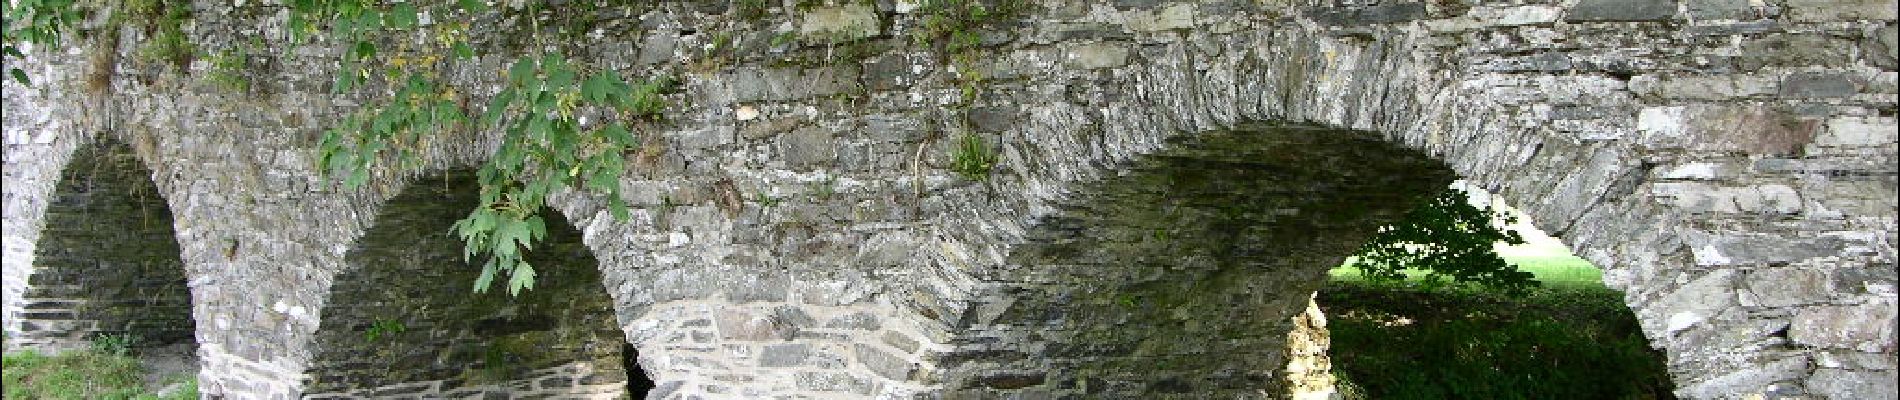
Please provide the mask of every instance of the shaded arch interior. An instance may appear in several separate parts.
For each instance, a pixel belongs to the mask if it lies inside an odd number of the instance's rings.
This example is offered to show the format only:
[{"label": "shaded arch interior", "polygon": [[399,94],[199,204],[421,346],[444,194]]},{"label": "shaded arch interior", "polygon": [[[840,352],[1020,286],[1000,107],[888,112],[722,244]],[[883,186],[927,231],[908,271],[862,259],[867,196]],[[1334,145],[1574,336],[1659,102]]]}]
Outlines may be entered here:
[{"label": "shaded arch interior", "polygon": [[173,215],[152,179],[152,172],[141,163],[129,145],[107,138],[78,146],[57,185],[46,211],[42,235],[35,249],[34,266],[23,300],[21,331],[8,340],[17,346],[61,348],[79,346],[105,335],[124,335],[136,348],[192,344],[195,333],[190,290],[173,227]]},{"label": "shaded arch interior", "polygon": [[480,295],[471,290],[479,269],[464,260],[462,240],[451,233],[451,226],[477,204],[479,190],[472,171],[454,171],[414,182],[382,208],[376,223],[346,256],[350,269],[339,275],[325,307],[306,391],[313,398],[361,396],[574,396],[615,398],[631,391],[638,397],[646,388],[628,388],[628,369],[638,365],[624,360],[634,357],[615,321],[612,303],[602,284],[595,259],[581,241],[581,233],[552,210],[544,210],[550,235],[526,257],[540,275],[536,287],[513,297],[500,288]]}]

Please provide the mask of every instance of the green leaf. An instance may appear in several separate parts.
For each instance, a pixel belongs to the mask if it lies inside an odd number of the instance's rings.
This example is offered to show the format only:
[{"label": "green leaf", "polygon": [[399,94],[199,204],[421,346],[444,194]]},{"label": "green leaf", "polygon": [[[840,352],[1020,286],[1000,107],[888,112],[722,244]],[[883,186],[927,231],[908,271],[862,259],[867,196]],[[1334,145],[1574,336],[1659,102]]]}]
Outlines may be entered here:
[{"label": "green leaf", "polygon": [[453,102],[446,100],[439,100],[433,108],[433,117],[440,123],[456,123],[467,122],[467,118],[461,111],[460,107]]},{"label": "green leaf", "polygon": [[607,98],[615,89],[615,82],[619,82],[619,77],[613,71],[604,71],[591,76],[582,83],[581,91],[583,99],[591,103],[600,104],[605,103]]},{"label": "green leaf", "polygon": [[369,169],[365,166],[360,165],[353,169],[350,175],[344,182],[346,188],[350,188],[352,189],[360,187],[368,181],[369,177]]},{"label": "green leaf", "polygon": [[[351,53],[352,56],[357,59],[364,59],[372,57],[376,54],[377,50],[375,45],[368,41],[358,41],[353,47]],[[349,71],[349,73],[354,73],[354,71]]]},{"label": "green leaf", "polygon": [[517,86],[525,86],[529,80],[534,78],[536,67],[532,58],[524,56],[518,59],[509,69],[509,78],[512,83]]},{"label": "green leaf", "polygon": [[599,135],[615,145],[625,147],[635,145],[635,140],[632,135],[626,127],[619,123],[611,123],[598,130]]},{"label": "green leaf", "polygon": [[356,22],[360,29],[365,30],[376,30],[382,28],[383,19],[380,11],[373,9],[365,9],[359,16]]},{"label": "green leaf", "polygon": [[624,201],[620,197],[616,189],[613,194],[609,196],[609,210],[616,220],[624,221],[630,218],[630,213]]},{"label": "green leaf", "polygon": [[388,14],[386,18],[387,25],[394,29],[404,30],[414,28],[419,22],[419,16],[416,8],[413,4],[407,3],[401,3],[394,6]]},{"label": "green leaf", "polygon": [[544,220],[541,216],[538,215],[529,217],[526,221],[532,239],[536,239],[545,238],[547,235],[547,228]]},{"label": "green leaf", "polygon": [[456,41],[453,46],[452,52],[454,56],[459,59],[466,59],[475,57],[474,50],[464,41]]},{"label": "green leaf", "polygon": [[488,107],[484,110],[483,121],[483,125],[492,125],[498,123],[509,104],[513,102],[516,92],[512,89],[504,89],[490,100]]},{"label": "green leaf", "polygon": [[527,262],[523,261],[516,266],[511,274],[509,284],[510,294],[518,296],[521,291],[526,289],[530,289],[535,285],[536,272]]},{"label": "green leaf", "polygon": [[484,264],[481,273],[475,281],[473,291],[477,293],[485,293],[492,284],[494,280],[497,269],[495,259],[491,259]]},{"label": "green leaf", "polygon": [[559,69],[550,70],[547,82],[550,88],[557,90],[565,90],[574,85],[576,78],[575,73],[568,69],[563,68]]},{"label": "green leaf", "polygon": [[16,81],[22,84],[30,87],[31,83],[24,71],[18,68],[9,68],[8,74]]},{"label": "green leaf", "polygon": [[484,1],[478,0],[459,0],[458,5],[465,11],[473,13],[486,11],[488,7]]}]

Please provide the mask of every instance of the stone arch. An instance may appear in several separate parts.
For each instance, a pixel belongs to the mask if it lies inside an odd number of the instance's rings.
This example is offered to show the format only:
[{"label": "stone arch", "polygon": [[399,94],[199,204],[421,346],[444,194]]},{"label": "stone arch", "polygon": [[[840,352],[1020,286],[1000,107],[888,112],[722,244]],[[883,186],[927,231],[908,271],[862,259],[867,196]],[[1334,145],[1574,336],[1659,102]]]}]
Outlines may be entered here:
[{"label": "stone arch", "polygon": [[102,335],[130,335],[138,348],[194,344],[195,323],[192,313],[192,296],[173,226],[171,211],[165,198],[152,181],[152,173],[126,144],[109,138],[99,138],[76,147],[45,208],[43,225],[19,303],[20,310],[8,317],[19,331],[10,330],[9,347],[71,348],[81,346]]},{"label": "stone arch", "polygon": [[460,170],[414,181],[382,207],[375,224],[346,256],[346,269],[338,275],[322,313],[304,389],[305,397],[324,398],[362,396],[527,396],[546,395],[612,398],[643,394],[652,382],[629,378],[629,373],[644,374],[625,359],[638,357],[625,341],[593,257],[581,241],[581,233],[557,215],[548,215],[549,235],[527,259],[539,271],[539,285],[517,297],[497,292],[476,295],[470,291],[478,269],[463,262],[462,242],[451,233],[451,226],[477,204],[478,189],[472,171]]},{"label": "stone arch", "polygon": [[1365,132],[1284,125],[1244,125],[1237,129],[1176,138],[1161,150],[1141,157],[1037,221],[1007,256],[1010,268],[981,271],[979,279],[1004,283],[994,290],[1007,296],[980,296],[975,310],[954,319],[963,343],[1009,343],[960,349],[937,360],[951,389],[996,393],[1064,392],[1103,398],[1276,397],[1281,392],[1287,333],[1330,267],[1336,266],[1377,229],[1443,189],[1456,175],[1432,158]]},{"label": "stone arch", "polygon": [[[1308,28],[1250,32],[1227,36],[1198,31],[1136,43],[1110,41],[1057,47],[1073,60],[1114,56],[1095,88],[1068,92],[1070,101],[1035,105],[1006,98],[981,106],[1021,111],[1023,125],[985,133],[1004,142],[1002,159],[1015,164],[991,178],[1006,196],[949,193],[975,206],[977,216],[944,224],[956,251],[936,252],[946,274],[980,282],[948,297],[949,308],[914,302],[905,306],[929,315],[958,330],[949,356],[939,360],[950,390],[1027,393],[1084,391],[1086,364],[1144,349],[1128,338],[1109,334],[1104,345],[1039,362],[1054,351],[1091,348],[1062,343],[1095,329],[1078,320],[1083,304],[1053,287],[1062,278],[1087,275],[1063,270],[1107,257],[1074,251],[1075,244],[1129,241],[1141,235],[1138,224],[1115,221],[1089,209],[1122,201],[1112,188],[1142,174],[1148,157],[1164,157],[1207,135],[1259,122],[1355,131],[1414,152],[1450,176],[1462,176],[1510,201],[1605,271],[1607,284],[1624,292],[1653,346],[1666,350],[1679,396],[1701,398],[1762,394],[1856,398],[1894,391],[1892,272],[1891,231],[1893,180],[1878,168],[1845,167],[1847,178],[1788,166],[1812,156],[1854,158],[1881,151],[1859,139],[1868,124],[1892,124],[1853,107],[1802,115],[1800,95],[1768,103],[1682,105],[1640,94],[1626,74],[1614,71],[1572,71],[1561,75],[1463,69],[1431,57],[1430,42],[1411,35],[1419,25],[1321,22]],[[1200,392],[1208,387],[1132,373],[1124,395]],[[1237,391],[1258,379],[1237,373],[1203,382]],[[1314,286],[1335,260],[1287,279],[1312,279],[1283,288]],[[1879,207],[1835,195],[1861,190],[1886,196]],[[1000,253],[1046,261],[986,260],[956,253]],[[1279,310],[1296,311],[1310,291],[1297,290]],[[1055,304],[1021,302],[1024,292],[1055,296]],[[1804,289],[1776,290],[1778,279],[1795,279]],[[1053,327],[1065,335],[1038,334],[1024,326]]]}]

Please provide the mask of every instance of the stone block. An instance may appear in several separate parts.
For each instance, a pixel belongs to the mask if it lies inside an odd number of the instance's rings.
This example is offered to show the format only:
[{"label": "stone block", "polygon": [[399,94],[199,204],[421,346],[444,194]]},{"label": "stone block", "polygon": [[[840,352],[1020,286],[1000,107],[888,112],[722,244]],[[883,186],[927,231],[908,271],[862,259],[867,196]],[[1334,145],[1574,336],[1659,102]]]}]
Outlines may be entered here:
[{"label": "stone block", "polygon": [[1557,21],[1564,9],[1554,6],[1530,5],[1522,6],[1497,8],[1491,7],[1480,7],[1471,9],[1468,16],[1476,22],[1492,26],[1513,26],[1547,24]]},{"label": "stone block", "polygon": [[1893,0],[1788,0],[1783,3],[1790,20],[1800,22],[1820,22],[1864,19],[1879,20],[1894,20],[1897,16]]},{"label": "stone block", "polygon": [[1828,287],[1827,274],[1821,271],[1791,268],[1771,268],[1749,272],[1745,278],[1750,296],[1744,297],[1744,305],[1766,307],[1782,307],[1815,303],[1827,300]]},{"label": "stone block", "polygon": [[1174,4],[1164,8],[1141,11],[1130,11],[1125,14],[1125,26],[1130,30],[1140,32],[1169,30],[1191,28],[1195,22],[1196,9],[1194,3]]},{"label": "stone block", "polygon": [[886,331],[880,337],[884,343],[907,353],[915,353],[920,347],[920,343],[916,340],[904,334],[893,331]]},{"label": "stone block", "polygon": [[1900,69],[1900,36],[1900,26],[1890,23],[1877,29],[1862,41],[1862,48],[1870,63],[1876,66],[1890,71]]},{"label": "stone block", "polygon": [[1854,41],[1836,36],[1816,33],[1785,33],[1766,35],[1755,39],[1742,42],[1740,51],[1735,61],[1736,68],[1746,71],[1755,71],[1770,67],[1793,67],[1798,68],[1820,66],[1845,66],[1852,60],[1855,46]]},{"label": "stone block", "polygon": [[1799,344],[1828,348],[1854,349],[1859,351],[1892,353],[1896,350],[1895,323],[1895,304],[1890,301],[1876,301],[1865,304],[1850,306],[1816,306],[1803,308],[1796,313],[1789,331],[1789,338]]},{"label": "stone block", "polygon": [[802,365],[812,354],[812,350],[809,344],[801,343],[788,343],[768,345],[763,348],[759,357],[759,366],[764,367],[790,367]]},{"label": "stone block", "polygon": [[1846,75],[1840,73],[1820,72],[1797,72],[1789,75],[1782,80],[1778,95],[1783,98],[1802,99],[1829,98],[1842,98],[1851,96],[1859,92],[1859,85]]},{"label": "stone block", "polygon": [[1796,154],[1813,141],[1821,126],[1819,121],[1801,117],[1792,109],[1770,106],[1731,106],[1700,105],[1696,106],[1669,106],[1645,108],[1639,112],[1637,120],[1638,142],[1653,148],[1675,148],[1699,151],[1726,152],[1745,152],[1764,155]]},{"label": "stone block", "polygon": [[1130,57],[1130,50],[1124,45],[1113,43],[1092,43],[1071,47],[1064,52],[1063,64],[1071,68],[1086,69],[1096,69],[1117,67],[1126,64]]},{"label": "stone block", "polygon": [[1689,18],[1696,21],[1717,20],[1749,20],[1761,17],[1760,12],[1752,6],[1749,0],[1686,0],[1686,10]]},{"label": "stone block", "polygon": [[876,330],[880,328],[880,320],[873,314],[866,312],[856,312],[831,319],[824,324],[825,329]]},{"label": "stone block", "polygon": [[1719,313],[1736,304],[1735,284],[1736,272],[1729,270],[1719,270],[1711,272],[1684,285],[1651,304],[1646,305],[1639,311],[1647,327],[1659,323],[1664,325],[1654,327],[1666,333],[1673,333],[1700,324]]},{"label": "stone block", "polygon": [[1335,26],[1360,26],[1380,24],[1391,24],[1417,20],[1426,17],[1426,9],[1423,3],[1399,3],[1387,5],[1363,7],[1318,7],[1309,9],[1304,13],[1307,17],[1320,24]]},{"label": "stone block", "polygon": [[1702,399],[1725,398],[1739,394],[1759,393],[1776,382],[1800,378],[1810,367],[1810,360],[1805,357],[1788,357],[1766,362],[1753,363],[1732,371],[1722,371],[1707,379],[1678,388],[1676,394],[1681,397]]},{"label": "stone block", "polygon": [[1833,399],[1889,399],[1900,398],[1900,391],[1896,391],[1895,379],[1900,378],[1900,372],[1892,369],[1881,371],[1863,371],[1823,368],[1818,370],[1804,382],[1810,393]]},{"label": "stone block", "polygon": [[780,136],[779,141],[780,158],[790,167],[802,170],[823,169],[833,165],[836,158],[834,135],[829,128],[808,126]]},{"label": "stone block", "polygon": [[1757,96],[1769,96],[1777,93],[1779,80],[1771,76],[1727,74],[1715,75],[1650,76],[1633,78],[1629,85],[1631,91],[1643,95],[1655,96],[1668,99],[1683,99],[1717,101]]},{"label": "stone block", "polygon": [[874,346],[860,343],[854,346],[858,362],[863,364],[869,369],[883,377],[896,380],[907,380],[912,378],[912,374],[917,370],[916,364],[904,358],[884,351]]},{"label": "stone block", "polygon": [[1833,237],[1788,237],[1768,235],[1714,235],[1697,232],[1691,232],[1684,235],[1684,242],[1690,249],[1697,265],[1710,266],[1787,263],[1822,257],[1838,255],[1845,245],[1841,239]]},{"label": "stone block", "polygon": [[1676,11],[1676,2],[1669,0],[1583,0],[1569,10],[1566,21],[1577,22],[1647,21],[1660,21],[1674,18]]},{"label": "stone block", "polygon": [[869,37],[878,34],[880,24],[876,10],[871,5],[859,4],[848,4],[835,7],[812,7],[803,14],[799,30],[801,36],[807,38],[819,38],[830,41],[846,41]]},{"label": "stone block", "polygon": [[1825,128],[1815,139],[1814,146],[1892,146],[1900,142],[1900,125],[1894,118],[1884,117],[1845,117],[1827,120]]},{"label": "stone block", "polygon": [[741,310],[728,309],[719,311],[715,317],[715,324],[722,338],[729,340],[752,341],[790,340],[800,330],[795,326],[772,316],[759,315]]}]

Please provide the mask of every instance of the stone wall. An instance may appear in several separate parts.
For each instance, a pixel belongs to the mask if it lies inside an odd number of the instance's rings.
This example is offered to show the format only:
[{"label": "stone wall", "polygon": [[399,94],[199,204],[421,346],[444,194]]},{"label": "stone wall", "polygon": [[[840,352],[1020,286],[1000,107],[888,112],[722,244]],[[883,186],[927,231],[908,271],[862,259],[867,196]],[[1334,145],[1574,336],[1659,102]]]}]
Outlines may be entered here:
[{"label": "stone wall", "polygon": [[[1049,1],[976,30],[981,46],[970,58],[948,57],[933,41],[913,39],[927,12],[912,1],[865,3],[770,2],[756,13],[742,2],[687,2],[545,11],[599,28],[557,40],[572,57],[631,76],[672,76],[682,82],[663,123],[652,127],[623,187],[634,217],[614,220],[598,196],[563,193],[555,201],[597,259],[617,320],[653,376],[676,397],[760,392],[847,397],[868,385],[874,395],[1050,395],[1178,391],[1176,375],[1232,369],[1234,373],[1181,380],[1189,390],[1237,394],[1274,388],[1287,321],[1322,277],[1316,271],[1350,251],[1350,233],[1401,206],[1384,202],[1359,210],[1317,199],[1295,216],[1266,218],[1268,205],[1242,205],[1247,234],[1328,232],[1324,240],[1251,241],[1239,247],[1223,219],[1175,216],[1186,251],[1113,244],[1158,242],[1142,223],[1088,214],[1149,190],[1155,158],[1252,123],[1299,128],[1309,138],[1370,137],[1437,161],[1390,173],[1391,165],[1286,161],[1282,169],[1222,170],[1238,200],[1337,187],[1275,187],[1261,175],[1305,176],[1335,170],[1389,171],[1299,182],[1380,186],[1393,196],[1416,196],[1406,178],[1460,176],[1509,200],[1600,267],[1645,325],[1685,397],[1889,398],[1895,389],[1896,140],[1895,3],[1881,0],[1583,0],[1542,3],[1211,1]],[[415,175],[478,164],[494,146],[492,132],[448,136],[427,152],[424,171],[379,170],[366,190],[344,190],[312,169],[316,136],[366,98],[328,92],[340,45],[323,38],[294,48],[277,36],[285,14],[277,5],[197,2],[188,36],[208,51],[261,41],[241,74],[256,84],[242,93],[207,84],[208,60],[195,61],[189,75],[136,59],[144,31],[124,30],[117,49],[34,50],[25,68],[39,86],[5,83],[6,330],[16,332],[32,261],[18,261],[39,243],[54,178],[78,145],[109,136],[133,145],[173,212],[176,235],[190,278],[205,393],[239,398],[300,397],[333,290],[383,205]],[[879,317],[880,327],[758,341],[683,344],[726,310],[769,322],[782,306],[796,308],[816,323],[862,311]],[[499,87],[496,74],[520,48],[525,11],[504,8],[474,21],[482,58],[442,70],[477,106]],[[998,167],[979,182],[949,170],[954,147],[962,133],[976,134],[999,151]],[[1177,339],[1222,350],[1150,377],[1113,362],[1166,353]],[[1064,266],[1102,264],[1117,252],[1159,261],[1104,274]],[[103,91],[83,89],[95,60],[115,66]],[[1295,141],[1270,155],[1340,152],[1340,146]],[[845,384],[798,384],[799,371],[835,372]],[[811,354],[795,365],[764,362],[767,347],[783,357],[801,346]],[[1252,337],[1225,345],[1203,334],[1226,327]],[[1310,208],[1343,217],[1335,227],[1304,217]],[[1116,293],[1149,294],[1136,308],[1117,306]],[[916,342],[915,350],[887,341],[886,330]],[[1232,286],[1203,294],[1196,281]],[[1103,329],[1124,316],[1134,325]]]},{"label": "stone wall", "polygon": [[101,335],[132,335],[138,346],[157,346],[192,342],[194,333],[186,275],[173,234],[171,212],[151,182],[150,172],[136,159],[128,145],[111,141],[101,141],[77,148],[45,211],[46,227],[40,231],[41,239],[33,255],[34,268],[26,278],[15,330],[9,331],[9,346],[49,348],[84,347],[89,340]]}]

